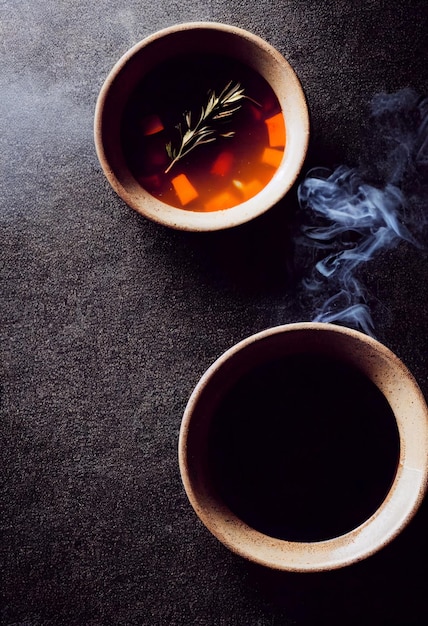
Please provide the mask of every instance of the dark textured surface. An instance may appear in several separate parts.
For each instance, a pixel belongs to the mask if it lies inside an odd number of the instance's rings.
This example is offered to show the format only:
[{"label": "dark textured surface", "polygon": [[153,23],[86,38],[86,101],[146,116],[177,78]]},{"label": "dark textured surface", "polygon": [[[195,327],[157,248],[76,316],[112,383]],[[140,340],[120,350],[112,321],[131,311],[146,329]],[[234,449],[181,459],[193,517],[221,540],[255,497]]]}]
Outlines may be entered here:
[{"label": "dark textured surface", "polygon": [[[3,396],[2,400],[2,624],[23,626],[103,624],[265,626],[284,624],[424,624],[428,622],[426,536],[428,518],[426,502],[407,530],[383,551],[357,566],[322,575],[286,575],[257,568],[230,553],[199,524],[185,497],[178,473],[176,447],[182,413],[192,388],[206,367],[237,340],[271,325],[312,318],[305,301],[296,296],[289,218],[295,207],[295,191],[263,219],[230,232],[201,235],[173,232],[145,220],[123,204],[109,187],[98,164],[91,135],[96,95],[113,64],[132,44],[161,27],[189,20],[222,21],[249,29],[274,44],[295,67],[307,95],[312,117],[311,146],[306,165],[357,164],[363,149],[362,131],[369,101],[375,93],[410,87],[428,96],[427,11],[426,1],[249,1],[201,0],[163,1],[6,0],[0,3],[1,52],[0,123]],[[365,269],[366,286],[378,303],[373,313],[378,337],[406,362],[428,398],[427,359],[427,253],[404,244],[380,256]]]}]

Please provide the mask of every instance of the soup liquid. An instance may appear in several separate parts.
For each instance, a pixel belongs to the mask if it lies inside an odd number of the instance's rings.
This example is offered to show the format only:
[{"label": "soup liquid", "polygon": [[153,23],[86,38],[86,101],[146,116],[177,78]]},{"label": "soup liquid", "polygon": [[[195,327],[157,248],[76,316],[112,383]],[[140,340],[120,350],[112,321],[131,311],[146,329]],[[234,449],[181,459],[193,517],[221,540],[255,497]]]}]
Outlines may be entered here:
[{"label": "soup liquid", "polygon": [[387,495],[395,475],[399,456],[399,435],[394,415],[384,396],[372,382],[354,368],[325,357],[307,354],[280,360],[257,370],[238,382],[217,410],[211,431],[210,465],[215,485],[220,495],[232,511],[250,526],[270,536],[291,541],[317,541],[329,539],[351,530],[366,520],[379,506]]},{"label": "soup liquid", "polygon": [[[272,178],[282,159],[286,141],[284,120],[279,102],[269,84],[256,71],[233,59],[215,55],[183,56],[160,65],[145,77],[134,92],[124,113],[122,125],[122,145],[126,161],[134,177],[147,191],[167,204],[188,210],[201,211],[213,211],[227,209],[249,199],[261,191]],[[234,132],[233,137],[216,136],[215,141],[195,147],[166,172],[171,162],[165,147],[170,141],[174,147],[180,147],[180,135],[176,125],[181,124],[185,131],[184,114],[191,111],[191,129],[196,125],[203,107],[207,105],[209,92],[214,91],[217,97],[231,80],[233,84],[239,83],[246,97],[238,102],[241,107],[226,120],[208,122],[221,133]]]}]

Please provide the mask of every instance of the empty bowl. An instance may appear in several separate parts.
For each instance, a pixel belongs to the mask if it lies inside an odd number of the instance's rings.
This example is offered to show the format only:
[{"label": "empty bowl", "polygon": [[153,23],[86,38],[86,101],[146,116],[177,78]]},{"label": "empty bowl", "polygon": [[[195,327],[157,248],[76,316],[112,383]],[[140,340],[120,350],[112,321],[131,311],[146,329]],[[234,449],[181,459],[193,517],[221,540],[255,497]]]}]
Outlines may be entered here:
[{"label": "empty bowl", "polygon": [[268,329],[245,339],[225,352],[205,373],[194,389],[184,413],[179,438],[179,463],[183,484],[191,505],[207,529],[233,552],[254,562],[274,569],[300,572],[330,570],[362,560],[388,544],[411,520],[422,501],[427,487],[428,465],[428,412],[425,400],[413,376],[397,356],[379,342],[357,331],[324,323],[296,323]]}]

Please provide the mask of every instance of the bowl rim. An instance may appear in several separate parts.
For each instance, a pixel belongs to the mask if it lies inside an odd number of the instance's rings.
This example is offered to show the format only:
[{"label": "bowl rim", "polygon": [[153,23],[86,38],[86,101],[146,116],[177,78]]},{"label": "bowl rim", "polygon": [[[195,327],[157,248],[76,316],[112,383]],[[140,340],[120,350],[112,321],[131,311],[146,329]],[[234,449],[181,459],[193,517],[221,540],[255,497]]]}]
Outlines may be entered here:
[{"label": "bowl rim", "polygon": [[[179,435],[178,448],[179,469],[186,494],[196,514],[209,531],[233,552],[249,560],[272,569],[301,572],[332,570],[360,561],[373,554],[392,541],[414,517],[425,495],[428,485],[428,408],[422,393],[414,377],[401,360],[385,345],[359,331],[324,322],[299,322],[267,328],[242,340],[227,350],[206,370],[193,390],[184,412]],[[349,532],[331,539],[313,542],[289,541],[273,538],[251,528],[231,512],[225,505],[214,498],[203,498],[198,491],[188,461],[188,436],[191,429],[193,416],[202,398],[218,373],[230,363],[230,359],[243,354],[251,347],[275,336],[301,332],[312,333],[315,343],[331,334],[350,340],[367,352],[367,357],[382,368],[383,374],[394,375],[389,384],[387,401],[400,403],[400,414],[394,411],[400,439],[400,451],[396,474],[387,496],[373,515]],[[401,403],[400,390],[396,390],[393,384],[398,375],[403,386],[411,395],[411,401],[407,398]],[[385,379],[368,376],[379,387]]]},{"label": "bowl rim", "polygon": [[[93,130],[96,153],[103,172],[114,191],[132,208],[148,219],[174,229],[198,232],[221,230],[232,228],[257,218],[269,210],[288,193],[296,181],[304,163],[308,149],[310,129],[309,109],[301,83],[289,61],[271,44],[255,33],[233,25],[214,21],[190,21],[171,25],[154,32],[135,44],[122,55],[109,72],[100,90],[96,101]],[[266,53],[279,70],[281,68],[296,109],[299,113],[299,130],[294,132],[299,133],[298,149],[294,147],[293,158],[288,157],[287,146],[281,163],[270,182],[255,196],[229,209],[209,212],[193,211],[167,205],[147,192],[134,181],[133,189],[128,189],[121,181],[110,164],[103,140],[104,129],[103,116],[112,86],[133,57],[141,52],[144,48],[161,39],[185,31],[195,31],[203,29],[218,31],[242,38]],[[136,191],[137,187],[139,191],[138,198]],[[133,178],[129,172],[129,179]],[[276,93],[276,88],[271,85]]]}]

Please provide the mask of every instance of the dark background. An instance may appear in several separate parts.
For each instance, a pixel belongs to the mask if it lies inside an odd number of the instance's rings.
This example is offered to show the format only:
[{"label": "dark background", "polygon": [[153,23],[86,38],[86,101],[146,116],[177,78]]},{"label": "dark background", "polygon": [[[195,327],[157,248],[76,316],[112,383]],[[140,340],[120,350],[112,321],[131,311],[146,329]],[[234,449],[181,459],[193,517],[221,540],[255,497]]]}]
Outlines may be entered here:
[{"label": "dark background", "polygon": [[[311,145],[302,175],[312,166],[356,165],[367,148],[365,130],[368,103],[375,94],[410,87],[428,96],[427,7],[425,0],[347,2],[343,0],[166,1],[102,0],[7,0],[0,2],[1,55],[0,122],[2,317],[2,623],[9,626],[76,625],[169,625],[264,626],[296,624],[412,625],[428,623],[426,538],[428,517],[426,501],[410,525],[389,547],[358,565],[326,574],[281,574],[256,567],[229,552],[199,523],[182,490],[177,463],[177,441],[182,414],[191,391],[204,370],[223,351],[250,334],[276,324],[312,319],[313,311],[299,288],[300,277],[312,259],[296,257],[293,245],[294,220],[299,216],[295,190],[266,216],[234,230],[210,234],[179,233],[147,221],[125,205],[110,188],[97,161],[91,134],[96,97],[111,67],[130,46],[155,31],[177,22],[199,20],[220,21],[245,28],[268,40],[284,54],[301,78],[311,112]],[[427,252],[404,242],[368,263],[362,274],[373,305],[376,336],[404,360],[428,398],[427,337]]]}]

